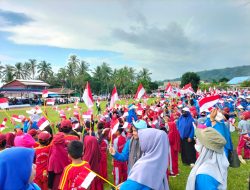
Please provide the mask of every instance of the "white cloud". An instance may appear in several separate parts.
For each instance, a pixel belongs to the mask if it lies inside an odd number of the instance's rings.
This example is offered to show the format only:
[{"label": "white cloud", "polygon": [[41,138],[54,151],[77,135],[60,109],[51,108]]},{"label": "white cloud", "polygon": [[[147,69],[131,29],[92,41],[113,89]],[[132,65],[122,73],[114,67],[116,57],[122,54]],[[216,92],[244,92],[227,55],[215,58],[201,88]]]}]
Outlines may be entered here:
[{"label": "white cloud", "polygon": [[[175,1],[101,1],[68,1],[64,0],[60,1],[53,1],[45,0],[42,2],[29,0],[25,1],[14,0],[0,2],[2,9],[25,13],[34,20],[22,26],[7,26],[0,28],[0,31],[10,32],[9,40],[18,44],[44,45],[67,48],[114,51],[122,54],[123,58],[134,61],[138,70],[143,67],[149,68],[152,72],[153,79],[161,79],[178,77],[183,73],[190,70],[196,71],[215,68],[222,68],[226,66],[235,66],[239,65],[250,64],[248,53],[250,49],[250,41],[249,37],[250,29],[250,11],[246,1],[198,1],[193,0],[188,2],[179,0]],[[83,58],[94,67],[104,61],[116,68],[122,66],[111,58],[101,57],[95,57]]]}]

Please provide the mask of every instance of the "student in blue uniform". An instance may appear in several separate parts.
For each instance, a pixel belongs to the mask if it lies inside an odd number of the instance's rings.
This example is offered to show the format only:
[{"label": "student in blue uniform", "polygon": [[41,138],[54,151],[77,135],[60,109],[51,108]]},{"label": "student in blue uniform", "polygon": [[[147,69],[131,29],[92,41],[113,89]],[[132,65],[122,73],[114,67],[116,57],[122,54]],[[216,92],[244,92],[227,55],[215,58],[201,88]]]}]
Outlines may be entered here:
[{"label": "student in blue uniform", "polygon": [[226,142],[225,138],[218,132],[214,129],[210,127],[203,129],[196,129],[196,135],[198,140],[196,145],[196,149],[200,154],[194,166],[191,171],[187,181],[186,190],[216,190],[218,189],[223,190],[227,190],[227,178],[229,163],[225,154],[224,150],[224,146]]}]

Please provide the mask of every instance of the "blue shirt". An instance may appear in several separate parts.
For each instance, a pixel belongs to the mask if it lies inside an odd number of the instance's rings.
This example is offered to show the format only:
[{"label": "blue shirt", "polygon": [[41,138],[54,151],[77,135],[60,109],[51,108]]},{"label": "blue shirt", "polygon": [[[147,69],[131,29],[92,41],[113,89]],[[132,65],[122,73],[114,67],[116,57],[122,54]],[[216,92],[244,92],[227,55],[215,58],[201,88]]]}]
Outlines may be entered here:
[{"label": "blue shirt", "polygon": [[130,139],[128,139],[123,148],[122,152],[120,153],[116,152],[114,156],[112,157],[116,160],[121,161],[123,162],[128,161],[129,157],[129,153],[130,147],[129,148],[130,143]]},{"label": "blue shirt", "polygon": [[205,174],[200,174],[196,176],[195,186],[195,190],[217,190],[219,185],[220,185],[220,184],[217,180],[210,176]]},{"label": "blue shirt", "polygon": [[212,127],[215,129],[225,138],[226,142],[225,147],[224,145],[224,150],[227,157],[228,157],[229,153],[229,152],[233,150],[233,146],[230,132],[229,130],[224,123],[225,122],[216,122],[216,124]]},{"label": "blue shirt", "polygon": [[132,180],[129,179],[127,180],[121,185],[120,190],[152,190],[152,189],[144,185]]}]

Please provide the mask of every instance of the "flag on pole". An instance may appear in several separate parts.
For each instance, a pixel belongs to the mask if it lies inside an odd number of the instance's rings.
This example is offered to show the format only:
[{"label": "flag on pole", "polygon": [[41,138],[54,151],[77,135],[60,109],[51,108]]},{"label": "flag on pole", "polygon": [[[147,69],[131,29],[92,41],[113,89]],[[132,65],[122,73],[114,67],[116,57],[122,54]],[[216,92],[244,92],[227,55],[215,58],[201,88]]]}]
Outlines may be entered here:
[{"label": "flag on pole", "polygon": [[7,122],[7,118],[4,118],[1,125],[0,126],[0,131],[4,130]]},{"label": "flag on pole", "polygon": [[9,107],[8,100],[7,98],[0,98],[0,109],[5,109]]},{"label": "flag on pole", "polygon": [[88,111],[83,113],[82,118],[86,120],[88,120],[92,119],[93,111],[92,110],[88,110]]},{"label": "flag on pole", "polygon": [[15,122],[17,122],[21,123],[25,117],[24,115],[12,115],[11,119],[12,118]]},{"label": "flag on pole", "polygon": [[43,98],[47,98],[48,96],[48,90],[42,90],[42,96]]},{"label": "flag on pole", "polygon": [[193,84],[189,83],[187,84],[181,89],[181,93],[184,93],[182,94],[187,93],[194,93],[194,91],[192,87],[192,85]]},{"label": "flag on pole", "polygon": [[118,118],[113,124],[112,126],[111,124],[111,135],[116,134],[114,133],[118,130],[119,126],[119,123],[120,125]]},{"label": "flag on pole", "polygon": [[96,176],[97,175],[93,172],[88,170],[88,173],[85,178],[82,178],[83,182],[82,181],[81,187],[85,188],[83,189],[88,189],[91,183]]},{"label": "flag on pole", "polygon": [[173,89],[169,81],[168,83],[165,90],[167,93],[171,93],[173,90]]},{"label": "flag on pole", "polygon": [[116,101],[120,99],[119,98],[118,95],[117,90],[115,85],[112,91],[111,99],[110,104],[110,108],[113,108],[115,104]]},{"label": "flag on pole", "polygon": [[46,102],[47,104],[48,105],[52,105],[53,107],[55,103],[55,99],[53,98],[49,98],[49,100],[48,98]]},{"label": "flag on pole", "polygon": [[146,91],[140,82],[140,86],[139,84],[135,97],[135,99],[140,99],[146,92]]},{"label": "flag on pole", "polygon": [[215,105],[215,104],[219,102],[220,96],[218,95],[213,96],[205,97],[203,98],[198,101],[199,103],[200,108],[200,112],[206,111],[205,110],[210,108]]},{"label": "flag on pole", "polygon": [[94,107],[92,106],[94,105],[93,101],[94,103],[91,90],[89,82],[87,82],[84,92],[82,97],[84,101],[88,108]]},{"label": "flag on pole", "polygon": [[38,126],[40,130],[44,130],[45,127],[51,124],[49,122],[45,117],[41,117],[37,123]]}]

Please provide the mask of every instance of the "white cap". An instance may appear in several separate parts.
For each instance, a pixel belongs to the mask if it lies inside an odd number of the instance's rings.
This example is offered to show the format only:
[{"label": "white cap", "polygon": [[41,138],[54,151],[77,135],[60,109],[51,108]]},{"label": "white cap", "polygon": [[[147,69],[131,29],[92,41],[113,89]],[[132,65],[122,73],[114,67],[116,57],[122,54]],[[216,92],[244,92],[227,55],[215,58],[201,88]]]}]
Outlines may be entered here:
[{"label": "white cap", "polygon": [[181,110],[185,111],[190,112],[190,109],[187,107],[185,107]]}]

